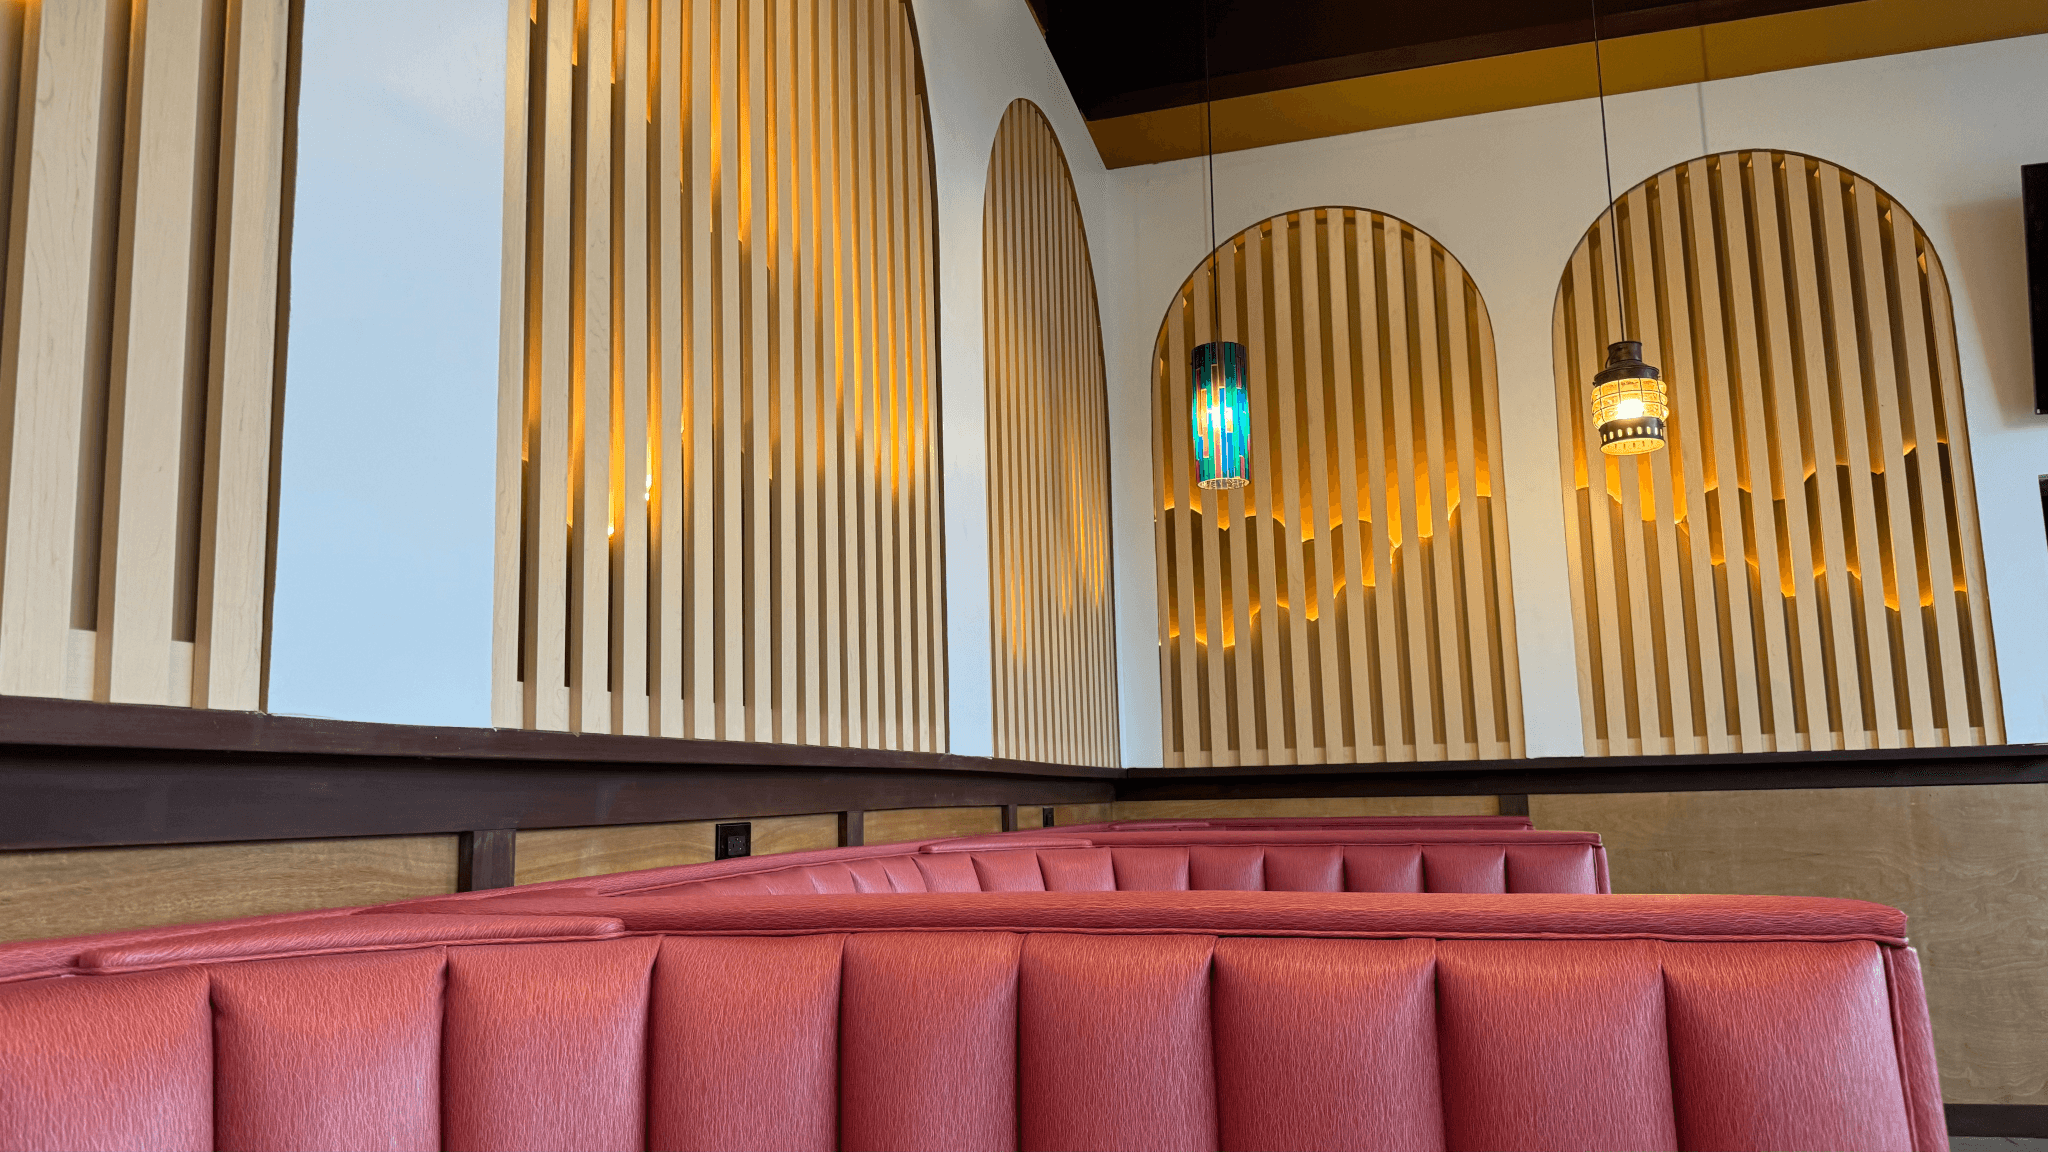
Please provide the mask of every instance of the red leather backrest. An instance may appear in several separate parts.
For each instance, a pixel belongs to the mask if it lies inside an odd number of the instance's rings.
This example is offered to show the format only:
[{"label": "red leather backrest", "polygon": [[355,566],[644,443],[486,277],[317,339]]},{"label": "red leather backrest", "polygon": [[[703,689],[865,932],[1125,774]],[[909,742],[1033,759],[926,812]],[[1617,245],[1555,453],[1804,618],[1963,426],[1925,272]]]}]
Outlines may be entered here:
[{"label": "red leather backrest", "polygon": [[82,1149],[115,1148],[202,1150],[214,1148],[213,1024],[207,971],[190,968],[86,980],[55,978],[0,987],[0,1149]]},{"label": "red leather backrest", "polygon": [[878,856],[873,849],[804,853],[799,858],[682,866],[640,874],[643,882],[614,890],[618,896],[687,891],[733,895],[884,892],[1181,890],[1532,893],[1591,893],[1607,891],[1604,855],[1597,836],[1581,833],[1500,832],[1482,829],[1397,830],[1373,829],[1159,829],[1107,830],[1083,837],[985,837],[908,845],[894,855]]},{"label": "red leather backrest", "polygon": [[[1896,912],[1854,902],[1765,898],[1018,893],[1014,895],[560,900],[565,924],[592,903],[625,909],[604,939],[465,943],[489,912],[412,914],[465,930],[447,944],[267,959],[250,956],[247,936],[217,935],[215,955],[189,943],[164,969],[0,984],[0,1148],[470,1148],[701,1147],[705,1148],[1840,1147],[1925,1150],[1946,1147],[1920,985]],[[500,904],[508,923],[534,924],[558,915],[516,898]],[[337,945],[329,929],[272,941],[284,952]]]},{"label": "red leather backrest", "polygon": [[[183,970],[210,975],[213,1024],[216,1142],[222,1149],[264,1149],[280,1134],[292,1134],[303,1148],[436,1149],[440,1144],[443,996],[446,949],[438,948],[274,960]],[[335,1099],[375,1102],[375,1108],[335,1108]]]}]

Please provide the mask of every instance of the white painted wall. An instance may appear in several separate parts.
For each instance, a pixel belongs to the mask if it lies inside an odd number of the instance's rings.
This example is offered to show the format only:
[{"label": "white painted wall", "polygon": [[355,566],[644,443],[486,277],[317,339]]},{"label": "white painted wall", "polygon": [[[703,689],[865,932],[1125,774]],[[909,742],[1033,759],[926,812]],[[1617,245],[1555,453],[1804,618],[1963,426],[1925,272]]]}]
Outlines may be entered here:
[{"label": "white painted wall", "polygon": [[[430,724],[487,724],[493,461],[503,98],[503,0],[310,0],[308,14],[271,705],[276,711]],[[2048,156],[2048,36],[2032,37],[1616,97],[1610,101],[1618,189],[1707,150],[1779,146],[1825,157],[1870,177],[1907,205],[1940,249],[1952,281],[2009,740],[2048,742],[2048,565],[2035,478],[2048,471],[2048,419],[2031,414],[2017,166]],[[913,0],[930,99],[939,212],[940,377],[952,751],[986,755],[993,746],[981,278],[982,201],[991,141],[1005,107],[1022,96],[1045,110],[1065,147],[1091,237],[1110,383],[1115,568],[1125,764],[1162,763],[1148,406],[1150,351],[1165,304],[1205,250],[1204,182],[1198,161],[1106,172],[1023,0]],[[1596,110],[1581,101],[1229,154],[1217,159],[1220,233],[1299,207],[1341,203],[1391,212],[1429,231],[1461,258],[1486,296],[1498,343],[1511,545],[1529,749],[1534,756],[1581,752],[1550,368],[1549,314],[1562,264],[1605,201]]]},{"label": "white painted wall", "polygon": [[309,0],[306,14],[270,703],[274,711],[361,720],[487,726],[488,706],[506,10],[504,0]]},{"label": "white painted wall", "polygon": [[[943,452],[950,750],[965,755],[990,755],[993,748],[992,650],[981,259],[984,192],[994,136],[1005,109],[1016,98],[1030,99],[1044,111],[1059,137],[1074,178],[1101,292],[1106,291],[1104,238],[1111,225],[1109,181],[1086,127],[1023,0],[913,0],[929,98],[938,205],[941,446]],[[1155,715],[1123,718],[1125,726],[1158,727]],[[1115,309],[1104,296],[1105,347]],[[1146,573],[1152,571],[1149,550],[1142,559]]]},{"label": "white painted wall", "polygon": [[[2018,167],[2048,159],[2048,37],[2028,37],[1609,98],[1617,193],[1681,160],[1733,148],[1783,148],[1823,157],[1868,177],[1900,201],[1930,234],[1952,284],[2007,732],[2010,742],[2048,742],[2048,554],[2036,479],[2048,471],[2048,418],[2032,414]],[[1577,755],[1583,751],[1567,574],[1550,334],[1551,312],[1561,271],[1576,243],[1606,203],[1597,110],[1591,101],[1501,112],[1229,154],[1216,159],[1218,234],[1226,236],[1274,214],[1317,205],[1352,205],[1390,213],[1427,230],[1463,261],[1486,298],[1497,340],[1508,510],[1526,729],[1531,756]],[[1111,194],[1121,213],[1097,272],[1105,311],[1113,438],[1133,465],[1114,475],[1119,628],[1129,767],[1161,764],[1156,599],[1148,425],[1149,358],[1164,308],[1208,243],[1199,160],[1110,172]]]}]

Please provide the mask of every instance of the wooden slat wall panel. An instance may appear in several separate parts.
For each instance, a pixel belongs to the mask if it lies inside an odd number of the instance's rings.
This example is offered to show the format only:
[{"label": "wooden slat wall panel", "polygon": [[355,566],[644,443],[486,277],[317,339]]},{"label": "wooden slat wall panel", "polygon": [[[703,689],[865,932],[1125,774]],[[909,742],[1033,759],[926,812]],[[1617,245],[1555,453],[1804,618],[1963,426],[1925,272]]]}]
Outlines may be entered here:
[{"label": "wooden slat wall panel", "polygon": [[[1504,506],[1494,493],[1501,445],[1490,321],[1478,290],[1457,260],[1428,236],[1396,218],[1335,206],[1279,215],[1242,232],[1218,249],[1220,335],[1212,333],[1209,265],[1190,276],[1168,313],[1157,344],[1154,406],[1166,760],[1172,766],[1438,760],[1520,756],[1523,743]],[[1253,439],[1250,487],[1222,493],[1200,490],[1188,449],[1189,354],[1213,337],[1243,342],[1250,348]]]},{"label": "wooden slat wall panel", "polygon": [[[1867,180],[1813,156],[1761,151],[1711,155],[1667,170],[1626,193],[1590,230],[1567,266],[1555,310],[1555,353],[1585,736],[1590,755],[1628,755],[1983,744],[2004,741],[1947,285],[1937,253],[1908,213]],[[1632,457],[1602,456],[1592,436],[1589,391],[1625,310],[1628,334],[1662,370],[1673,402],[1668,451]]]},{"label": "wooden slat wall panel", "polygon": [[984,209],[984,303],[995,708],[995,756],[1113,767],[1120,763],[1108,532],[1108,425],[1098,309],[1087,239],[1070,173],[1053,129],[1038,106],[1020,98],[1009,106],[995,136]]},{"label": "wooden slat wall panel", "polygon": [[280,285],[288,258],[288,155],[300,6],[297,0],[163,0],[133,7],[92,0],[44,0],[0,13],[0,154],[5,156],[5,285],[0,291],[0,693],[256,710],[264,705],[275,472],[274,433],[281,379]]},{"label": "wooden slat wall panel", "polygon": [[514,0],[511,4],[494,717],[499,726],[930,750],[946,745],[942,570],[938,541],[931,171],[920,65],[904,0]]}]

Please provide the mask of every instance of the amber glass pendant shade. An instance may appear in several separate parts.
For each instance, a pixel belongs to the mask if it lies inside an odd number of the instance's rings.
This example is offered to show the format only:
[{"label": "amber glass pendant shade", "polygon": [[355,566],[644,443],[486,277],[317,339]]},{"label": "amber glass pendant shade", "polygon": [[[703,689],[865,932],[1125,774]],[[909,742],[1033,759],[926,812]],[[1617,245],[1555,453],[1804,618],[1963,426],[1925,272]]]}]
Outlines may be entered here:
[{"label": "amber glass pendant shade", "polygon": [[1594,377],[1593,405],[1601,452],[1611,455],[1632,455],[1653,452],[1665,447],[1669,410],[1666,390],[1659,369],[1642,361],[1640,341],[1620,341],[1609,345],[1607,366]]},{"label": "amber glass pendant shade", "polygon": [[1191,405],[1191,417],[1201,488],[1215,490],[1246,487],[1251,425],[1247,381],[1248,349],[1241,343],[1225,341],[1200,344],[1191,352],[1194,392]]}]

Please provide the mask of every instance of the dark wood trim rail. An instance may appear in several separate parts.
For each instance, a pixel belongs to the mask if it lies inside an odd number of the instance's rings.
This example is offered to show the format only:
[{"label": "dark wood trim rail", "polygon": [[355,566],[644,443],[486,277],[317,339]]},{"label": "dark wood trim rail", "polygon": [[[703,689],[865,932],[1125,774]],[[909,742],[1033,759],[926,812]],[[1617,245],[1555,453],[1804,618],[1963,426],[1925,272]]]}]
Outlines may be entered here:
[{"label": "dark wood trim rail", "polygon": [[861,843],[868,809],[997,805],[1011,828],[1021,807],[1131,800],[1390,795],[1499,795],[1518,811],[1537,793],[1864,787],[2048,782],[2048,745],[1636,758],[1569,757],[1488,761],[1120,770],[952,755],[658,738],[376,724],[285,716],[0,695],[0,850],[41,849],[440,833],[467,835],[465,856],[478,886],[510,866],[490,831],[840,813],[842,842]]},{"label": "dark wood trim rail", "polygon": [[489,829],[462,833],[458,842],[458,868],[457,889],[464,891],[509,887],[515,884],[516,829]]},{"label": "dark wood trim rail", "polygon": [[0,850],[42,849],[440,833],[463,835],[466,884],[482,888],[510,869],[510,830],[759,817],[842,812],[841,840],[860,843],[866,809],[1092,803],[1112,801],[1120,771],[959,756],[654,738],[371,724],[281,716],[0,696]]},{"label": "dark wood trim rail", "polygon": [[921,771],[1114,779],[1122,770],[954,755],[778,744],[498,729],[384,724],[283,715],[0,695],[0,752],[17,745],[151,751],[234,752],[481,761],[533,761],[676,766],[785,767],[847,771],[899,769],[913,763]]},{"label": "dark wood trim rail", "polygon": [[486,763],[376,757],[323,758],[235,753],[157,753],[18,747],[0,748],[0,850],[447,833],[706,820],[898,808],[1095,803],[1114,800],[1113,780],[934,772],[913,766],[895,771],[594,765],[584,762]]},{"label": "dark wood trim rail", "polygon": [[1508,760],[1266,766],[1199,769],[1130,769],[1116,785],[1119,800],[1188,800],[1381,795],[1526,795],[1549,793],[1596,793],[2048,783],[2048,745],[1996,745],[1979,747],[1636,757],[1557,757]]},{"label": "dark wood trim rail", "polygon": [[1948,1131],[1951,1136],[2025,1138],[2048,1138],[2048,1105],[1945,1103],[1945,1109]]}]

